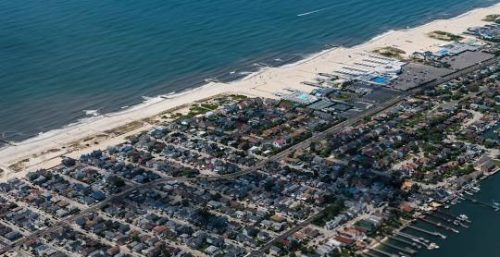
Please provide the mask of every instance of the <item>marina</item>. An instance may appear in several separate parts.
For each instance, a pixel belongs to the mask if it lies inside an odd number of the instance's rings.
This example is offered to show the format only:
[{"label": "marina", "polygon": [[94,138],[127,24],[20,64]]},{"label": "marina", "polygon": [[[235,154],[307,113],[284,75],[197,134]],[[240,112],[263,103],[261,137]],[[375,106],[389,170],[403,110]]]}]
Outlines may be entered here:
[{"label": "marina", "polygon": [[[493,193],[495,185],[500,184],[500,177],[494,176],[481,183],[483,190],[476,186],[471,192],[474,198],[466,197],[462,197],[465,201],[452,205],[445,209],[439,208],[428,212],[402,227],[401,230],[394,231],[392,235],[383,240],[377,241],[378,246],[374,248],[370,248],[369,251],[363,252],[363,256],[377,257],[408,256],[424,257],[431,256],[447,256],[451,257],[458,256],[473,257],[473,250],[465,250],[464,254],[457,255],[458,251],[455,248],[457,244],[463,244],[464,240],[479,240],[474,237],[491,222],[491,218],[486,220],[477,217],[477,215],[496,216],[498,205],[496,200],[485,201],[482,199],[496,199],[500,196],[498,192]],[[486,229],[490,235],[496,233],[494,228],[500,228],[500,223],[495,221],[489,229]],[[460,245],[459,249],[465,249],[467,243]],[[473,215],[469,216],[472,210]]]},{"label": "marina", "polygon": [[[500,228],[500,223],[498,220],[498,212],[496,212],[490,207],[483,206],[469,201],[465,201],[451,206],[446,210],[438,209],[433,215],[449,220],[458,221],[459,227],[463,227],[460,234],[451,233],[446,240],[439,242],[440,248],[433,253],[426,250],[419,251],[416,257],[439,256],[447,257],[462,256],[466,257],[483,256],[493,256],[485,253],[491,253],[499,250],[498,244],[495,243],[495,236]],[[500,185],[500,177],[495,175],[481,182],[481,191],[476,193],[474,197],[483,203],[486,199],[491,202],[491,199],[499,199],[500,195],[496,188]],[[459,215],[454,215],[451,213],[459,213]]]},{"label": "marina", "polygon": [[[468,186],[469,190],[464,190],[464,192],[469,192],[471,197],[457,196],[465,201],[461,203],[456,203],[445,209],[441,208],[437,208],[422,215],[420,215],[413,221],[406,224],[398,230],[393,232],[393,235],[377,242],[379,246],[371,249],[363,254],[367,256],[372,256],[374,252],[378,256],[385,256],[389,257],[398,256],[425,256],[424,253],[431,251],[442,251],[442,245],[446,243],[449,239],[455,240],[458,236],[463,234],[468,235],[470,230],[475,230],[471,219],[465,213],[453,214],[458,208],[460,211],[465,204],[471,208],[486,207],[480,209],[489,214],[494,215],[498,209],[498,202],[495,200],[491,200],[491,204],[481,199],[483,194],[491,192],[491,183],[495,182],[500,184],[498,176],[495,176],[486,181],[487,192],[482,191],[478,183],[473,186]],[[434,243],[433,240],[439,240]]]}]

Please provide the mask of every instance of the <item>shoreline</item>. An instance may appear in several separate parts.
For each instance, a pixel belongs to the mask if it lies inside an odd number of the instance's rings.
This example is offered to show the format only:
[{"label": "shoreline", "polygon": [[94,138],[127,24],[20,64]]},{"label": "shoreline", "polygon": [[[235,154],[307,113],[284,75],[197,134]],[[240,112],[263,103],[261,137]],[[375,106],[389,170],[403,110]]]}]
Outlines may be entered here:
[{"label": "shoreline", "polygon": [[216,79],[223,76],[236,74],[235,78],[220,83],[227,84],[235,83],[261,73],[268,68],[281,68],[292,67],[308,61],[338,48],[351,49],[355,49],[376,41],[397,32],[405,32],[426,26],[432,23],[442,21],[451,21],[468,15],[478,10],[492,8],[496,6],[500,6],[500,2],[484,7],[476,8],[449,18],[437,18],[415,26],[397,29],[391,29],[381,33],[360,43],[351,45],[346,47],[327,44],[322,49],[304,54],[293,53],[290,58],[284,60],[279,59],[282,64],[274,65],[261,65],[270,60],[278,60],[274,58],[283,55],[276,53],[270,56],[252,59],[248,62],[244,63],[242,67],[247,67],[254,66],[259,67],[254,71],[243,69],[239,71],[239,67],[226,67],[225,69],[215,73],[209,77],[196,82],[189,82],[189,86],[179,91],[175,91],[157,94],[153,96],[142,96],[143,101],[119,107],[115,106],[112,111],[100,113],[99,109],[93,110],[82,110],[83,113],[90,112],[82,117],[77,117],[75,121],[67,123],[47,131],[41,131],[18,140],[0,137],[0,151],[9,146],[7,143],[18,144],[38,138],[43,138],[55,133],[72,127],[91,123],[98,119],[120,114],[124,114],[128,111],[135,110],[138,108],[143,108],[163,100],[182,96],[193,91],[201,89],[210,84],[207,80]]},{"label": "shoreline", "polygon": [[[121,110],[104,113],[99,113],[95,116],[89,115],[78,119],[77,121],[66,124],[58,128],[52,129],[48,131],[42,132],[19,141],[13,140],[5,140],[17,145],[25,142],[29,142],[38,138],[42,139],[47,135],[77,126],[83,125],[94,122],[98,119],[124,114],[168,99],[180,97],[195,90],[199,90],[211,85],[214,82],[207,82],[208,78],[204,81],[196,82],[184,89],[178,92],[174,91],[149,97],[150,96],[142,96],[144,100],[140,103],[123,106]],[[257,71],[241,71],[245,76],[226,82],[219,82],[222,84],[230,84],[237,83],[242,80],[248,79],[258,75],[264,72],[268,69],[277,68],[287,68],[306,63],[329,52],[339,49],[356,49],[377,41],[398,32],[407,32],[430,25],[433,23],[445,21],[452,21],[466,16],[479,10],[493,8],[500,6],[500,2],[487,7],[476,8],[448,19],[436,19],[418,26],[401,29],[392,29],[377,35],[370,39],[361,43],[349,47],[337,46],[323,49],[317,52],[306,54],[303,58],[291,63],[286,63],[287,61],[282,65],[274,66],[260,66]],[[218,72],[214,78],[227,74],[225,72]],[[9,146],[7,145],[0,145],[0,151]],[[88,111],[100,111],[98,110],[82,110],[83,112]]]},{"label": "shoreline", "polygon": [[[174,92],[153,97],[141,103],[120,111],[104,114],[98,116],[85,118],[61,128],[52,130],[19,142],[14,142],[14,146],[4,146],[0,148],[0,169],[5,170],[7,174],[0,175],[0,180],[20,173],[12,170],[11,166],[23,160],[21,170],[45,167],[50,167],[54,159],[64,155],[76,155],[96,148],[103,148],[124,140],[125,135],[136,133],[153,127],[158,124],[145,121],[168,112],[177,112],[180,106],[185,108],[195,102],[218,95],[229,94],[239,94],[254,97],[278,98],[273,94],[289,88],[310,92],[314,87],[304,85],[299,82],[313,79],[320,72],[330,72],[349,63],[354,63],[356,59],[371,53],[375,49],[386,46],[396,46],[409,54],[418,50],[434,50],[446,42],[430,38],[426,34],[431,31],[442,30],[453,33],[461,33],[469,27],[487,24],[482,20],[487,14],[500,13],[500,3],[488,7],[475,9],[449,19],[438,19],[416,27],[398,30],[389,30],[363,43],[349,48],[337,47],[326,49],[308,56],[296,62],[276,67],[262,67],[257,71],[246,76],[227,83],[219,82],[209,82],[198,87],[188,88],[178,93]],[[66,147],[87,138],[96,137],[104,134],[106,138],[97,144],[68,151]],[[114,135],[108,132],[135,122],[143,123],[139,126],[120,135]]]}]

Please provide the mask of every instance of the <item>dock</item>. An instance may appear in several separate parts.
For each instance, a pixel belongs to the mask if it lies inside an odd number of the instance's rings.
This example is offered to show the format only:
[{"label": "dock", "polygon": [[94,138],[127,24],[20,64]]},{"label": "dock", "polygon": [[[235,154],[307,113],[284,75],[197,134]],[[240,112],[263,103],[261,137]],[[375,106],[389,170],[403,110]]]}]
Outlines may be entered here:
[{"label": "dock", "polygon": [[426,239],[422,238],[418,238],[414,236],[401,232],[396,232],[395,235],[408,239],[429,249],[430,245],[429,244],[430,242]]},{"label": "dock", "polygon": [[439,228],[443,228],[443,229],[457,233],[460,233],[460,231],[452,227],[446,226],[448,225],[443,224],[440,222],[436,222],[426,219],[422,217],[420,220],[427,223],[437,227]]},{"label": "dock", "polygon": [[442,222],[447,222],[454,225],[463,227],[464,228],[468,228],[470,227],[466,225],[461,222],[460,220],[456,219],[452,219],[446,218],[436,214],[437,213],[428,213],[428,215],[435,218],[444,221]]},{"label": "dock", "polygon": [[500,207],[498,206],[492,205],[494,204],[489,204],[485,202],[483,202],[479,200],[471,198],[467,198],[467,196],[465,199],[477,204],[482,205],[482,206],[491,208],[496,211],[500,210]]},{"label": "dock", "polygon": [[415,236],[402,232],[397,232],[396,234],[403,237],[407,238],[413,241],[418,242],[430,243],[430,241],[424,238]]},{"label": "dock", "polygon": [[362,256],[375,257],[380,257],[376,255],[369,252],[369,251],[367,252],[362,253]]},{"label": "dock", "polygon": [[428,234],[433,236],[440,237],[443,239],[446,239],[446,236],[440,233],[435,231],[431,231],[421,228],[412,225],[408,225],[408,228],[410,228],[417,231]]},{"label": "dock", "polygon": [[370,250],[385,256],[390,257],[399,257],[399,255],[397,254],[390,253],[379,249],[373,248],[370,249]]},{"label": "dock", "polygon": [[404,253],[412,255],[416,254],[416,251],[413,249],[409,247],[400,247],[396,245],[386,242],[381,241],[380,244],[381,244],[390,248],[392,248],[400,251]]},{"label": "dock", "polygon": [[439,247],[438,246],[438,245],[423,238],[420,238],[420,239],[408,234],[400,235],[400,236],[403,237],[409,238],[415,242],[420,244],[426,248],[426,249],[431,250]]},{"label": "dock", "polygon": [[430,212],[426,214],[435,218],[449,223],[454,223],[452,222],[456,219],[448,218],[447,218],[443,216],[438,215],[438,214],[433,212]]},{"label": "dock", "polygon": [[[438,209],[437,211],[436,209],[436,212],[445,216],[448,217],[452,218],[454,220],[458,220],[458,217],[446,212],[442,211]],[[464,220],[464,222],[471,223],[471,221],[469,220]]]},{"label": "dock", "polygon": [[391,240],[393,240],[397,241],[401,243],[410,245],[414,247],[421,248],[421,245],[416,243],[416,242],[406,240],[406,239],[395,237],[397,236],[390,237]]}]

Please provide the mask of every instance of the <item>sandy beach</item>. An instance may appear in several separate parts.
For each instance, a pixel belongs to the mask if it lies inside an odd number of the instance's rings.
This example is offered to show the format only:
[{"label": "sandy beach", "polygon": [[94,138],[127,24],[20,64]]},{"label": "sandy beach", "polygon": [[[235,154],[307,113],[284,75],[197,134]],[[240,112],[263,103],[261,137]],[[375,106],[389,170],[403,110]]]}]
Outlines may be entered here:
[{"label": "sandy beach", "polygon": [[238,81],[227,83],[210,83],[200,88],[195,89],[170,97],[160,97],[120,112],[103,115],[44,134],[0,149],[0,169],[4,170],[0,177],[0,181],[21,175],[25,172],[41,168],[48,168],[60,163],[60,156],[68,156],[77,157],[83,153],[93,150],[122,142],[128,136],[153,127],[161,120],[161,116],[174,112],[179,112],[187,108],[189,104],[221,94],[241,94],[253,97],[262,97],[277,98],[273,93],[282,92],[288,88],[311,92],[314,88],[300,83],[304,81],[312,81],[319,72],[329,73],[346,65],[352,64],[366,56],[376,49],[388,46],[396,47],[405,51],[407,56],[416,51],[430,50],[434,51],[447,42],[430,38],[427,34],[433,31],[440,30],[456,34],[460,34],[469,27],[487,24],[482,20],[486,15],[500,13],[500,4],[485,8],[477,9],[454,18],[445,20],[439,20],[414,28],[388,32],[360,45],[350,48],[341,48],[330,49],[313,55],[296,63],[276,68],[265,68]]}]

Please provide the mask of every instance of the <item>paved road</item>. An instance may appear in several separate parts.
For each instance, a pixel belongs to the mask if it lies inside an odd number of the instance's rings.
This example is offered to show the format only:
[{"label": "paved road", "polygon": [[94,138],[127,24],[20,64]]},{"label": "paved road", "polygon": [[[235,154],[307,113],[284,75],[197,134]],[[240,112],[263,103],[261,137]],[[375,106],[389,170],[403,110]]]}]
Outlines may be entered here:
[{"label": "paved road", "polygon": [[[0,255],[1,255],[17,247],[30,240],[42,237],[47,234],[56,230],[66,224],[74,222],[76,219],[101,208],[111,202],[122,198],[135,190],[148,188],[167,181],[176,180],[182,182],[187,182],[200,179],[208,179],[212,180],[227,179],[233,179],[256,171],[263,168],[267,163],[280,160],[295,150],[308,147],[312,141],[322,138],[329,134],[336,133],[360,121],[366,117],[372,116],[385,110],[403,101],[406,97],[414,95],[426,88],[430,88],[449,81],[476,70],[486,67],[499,61],[500,57],[496,57],[480,63],[479,63],[459,71],[454,72],[418,87],[402,93],[395,98],[388,101],[381,105],[363,112],[359,115],[335,125],[325,131],[314,134],[313,136],[278,153],[260,162],[255,166],[239,172],[231,174],[216,176],[208,178],[204,177],[188,178],[163,178],[149,183],[133,186],[115,195],[111,196],[103,201],[84,210],[79,213],[56,222],[52,227],[37,231],[15,242],[11,245],[0,249]],[[310,224],[318,215],[322,214],[322,210],[318,213],[310,217],[301,223],[291,228],[276,238],[267,243],[259,249],[249,254],[251,256],[260,256],[276,242],[289,236]]]}]

